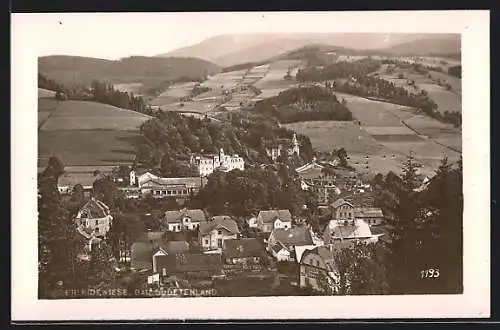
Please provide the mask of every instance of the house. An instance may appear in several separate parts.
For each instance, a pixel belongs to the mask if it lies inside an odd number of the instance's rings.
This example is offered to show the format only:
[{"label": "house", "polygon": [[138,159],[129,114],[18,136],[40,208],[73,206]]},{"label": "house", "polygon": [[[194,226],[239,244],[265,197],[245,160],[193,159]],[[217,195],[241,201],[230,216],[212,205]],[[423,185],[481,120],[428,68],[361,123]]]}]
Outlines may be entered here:
[{"label": "house", "polygon": [[264,255],[265,250],[263,245],[261,241],[257,239],[253,238],[243,238],[239,239],[229,239],[224,241],[223,253],[223,257],[226,263],[233,265],[239,264],[244,267],[251,265],[256,265],[260,264]]},{"label": "house", "polygon": [[339,290],[340,278],[335,261],[335,254],[339,251],[332,246],[321,246],[308,250],[304,251],[300,259],[299,268],[299,286],[302,288],[309,288],[315,291],[330,294],[336,294]]},{"label": "house", "polygon": [[325,167],[317,162],[316,158],[313,158],[311,162],[295,169],[301,180],[301,185],[303,190],[307,190],[307,184],[310,180],[319,178],[323,176],[323,170]]},{"label": "house", "polygon": [[247,225],[248,223],[249,228],[258,228],[258,224],[257,219],[256,217],[252,217],[247,220]]},{"label": "house", "polygon": [[131,246],[131,262],[130,267],[135,270],[152,269],[152,260],[153,250],[163,244],[165,236],[164,232],[146,232],[139,236]]},{"label": "house", "polygon": [[337,220],[354,220],[354,206],[349,202],[341,198],[336,200],[332,203],[331,202],[330,207],[332,211],[332,219]]},{"label": "house", "polygon": [[267,250],[279,261],[291,261],[296,260],[294,248],[297,246],[314,245],[309,227],[303,226],[301,227],[286,229],[278,228],[273,230],[270,235],[267,244]]},{"label": "house", "polygon": [[105,237],[111,226],[113,218],[110,213],[109,207],[102,202],[92,197],[89,201],[82,206],[78,212],[75,219],[77,229],[81,234],[87,238],[94,237]]},{"label": "house", "polygon": [[179,199],[186,198],[197,193],[203,184],[202,178],[196,177],[167,178],[159,177],[149,172],[148,172],[139,177],[137,180],[140,190],[141,196],[145,196],[149,195],[155,198],[160,198],[171,197]]},{"label": "house", "polygon": [[268,210],[260,211],[256,219],[257,227],[263,232],[268,233],[275,229],[280,228],[287,229],[291,228],[292,222],[292,218],[291,214],[289,210],[283,210]]},{"label": "house", "polygon": [[171,241],[167,242],[161,242],[152,252],[152,266],[153,272],[158,273],[158,265],[159,261],[162,257],[171,255],[175,255],[179,253],[188,253],[190,247],[188,242],[184,241]]},{"label": "house", "polygon": [[383,212],[380,208],[370,207],[359,207],[354,209],[354,215],[355,219],[361,220],[365,221],[368,225],[372,226],[376,226],[382,224],[384,221],[384,216]]},{"label": "house", "polygon": [[180,253],[164,255],[156,255],[154,263],[156,270],[154,273],[160,275],[154,276],[158,282],[165,283],[168,277],[172,276],[181,275],[188,276],[192,275],[198,277],[206,277],[208,278],[221,272],[223,265],[223,263],[221,255],[215,254],[195,254],[178,252]]},{"label": "house", "polygon": [[206,222],[200,223],[199,230],[199,239],[200,245],[204,251],[217,250],[221,252],[224,245],[223,244],[225,240],[232,239],[236,239],[240,232],[238,228],[237,223],[228,216],[213,216]]},{"label": "house", "polygon": [[326,227],[323,235],[324,243],[325,245],[333,243],[337,241],[349,241],[358,242],[360,241],[370,243],[377,242],[379,237],[381,234],[374,235],[371,231],[369,225],[365,221],[358,219],[351,220],[331,220]]},{"label": "house", "polygon": [[163,219],[162,224],[166,231],[171,231],[179,232],[185,230],[195,230],[199,228],[200,224],[206,222],[205,213],[200,209],[187,209],[185,208],[181,210],[166,211]]},{"label": "house", "polygon": [[223,149],[221,148],[218,154],[212,155],[191,155],[190,162],[190,166],[196,166],[198,170],[200,177],[205,177],[211,174],[216,170],[220,170],[226,172],[231,171],[235,169],[244,170],[245,162],[243,158],[238,155],[226,155]]}]

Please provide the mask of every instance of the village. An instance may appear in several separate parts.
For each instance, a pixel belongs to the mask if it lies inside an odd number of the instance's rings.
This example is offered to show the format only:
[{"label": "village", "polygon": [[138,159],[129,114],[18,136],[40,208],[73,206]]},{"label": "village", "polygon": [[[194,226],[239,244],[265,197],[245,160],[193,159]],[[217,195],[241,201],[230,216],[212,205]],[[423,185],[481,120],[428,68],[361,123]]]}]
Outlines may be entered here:
[{"label": "village", "polygon": [[[329,220],[325,227],[313,227],[304,216],[292,216],[289,209],[264,209],[238,223],[232,215],[210,214],[204,209],[188,209],[185,202],[197,194],[214,172],[245,171],[245,160],[238,155],[227,155],[222,148],[218,154],[192,154],[189,164],[198,170],[199,177],[160,177],[145,169],[122,166],[120,172],[114,167],[67,167],[58,181],[57,188],[61,196],[69,196],[77,185],[82,187],[86,201],[76,214],[73,224],[83,245],[77,258],[89,262],[93,252],[106,245],[114,219],[107,205],[93,195],[94,183],[98,178],[109,177],[126,199],[176,199],[180,208],[163,212],[154,209],[143,216],[150,216],[153,211],[160,224],[156,229],[147,228],[131,245],[120,240],[118,257],[112,265],[121,274],[135,274],[142,280],[132,296],[171,296],[166,293],[169,288],[192,288],[213,289],[216,295],[254,295],[315,293],[320,294],[338,294],[339,276],[334,260],[339,251],[361,242],[370,244],[384,238],[382,228],[386,219],[381,209],[374,206],[370,183],[362,183],[354,170],[340,167],[338,161],[322,161],[315,158],[310,162],[294,169],[300,180],[300,188],[317,196],[317,211]],[[283,154],[289,157],[300,154],[300,146],[294,133],[292,140],[265,150],[267,155],[273,161]],[[262,283],[253,289],[252,283]]]}]

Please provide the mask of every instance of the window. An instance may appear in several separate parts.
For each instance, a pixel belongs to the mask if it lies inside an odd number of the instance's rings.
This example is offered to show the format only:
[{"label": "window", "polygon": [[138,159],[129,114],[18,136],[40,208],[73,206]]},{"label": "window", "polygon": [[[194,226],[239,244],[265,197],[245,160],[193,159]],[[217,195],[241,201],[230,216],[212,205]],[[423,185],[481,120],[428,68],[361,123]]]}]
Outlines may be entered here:
[{"label": "window", "polygon": [[205,239],[204,242],[205,245],[209,245],[209,239]]},{"label": "window", "polygon": [[222,235],[222,230],[218,230],[218,235]]},{"label": "window", "polygon": [[222,241],[222,239],[218,239],[217,242],[217,244],[218,248],[222,248],[223,239]]},{"label": "window", "polygon": [[99,225],[99,220],[95,220],[95,224],[96,226]]},{"label": "window", "polygon": [[165,276],[167,275],[166,270],[166,268],[162,268],[162,275]]}]

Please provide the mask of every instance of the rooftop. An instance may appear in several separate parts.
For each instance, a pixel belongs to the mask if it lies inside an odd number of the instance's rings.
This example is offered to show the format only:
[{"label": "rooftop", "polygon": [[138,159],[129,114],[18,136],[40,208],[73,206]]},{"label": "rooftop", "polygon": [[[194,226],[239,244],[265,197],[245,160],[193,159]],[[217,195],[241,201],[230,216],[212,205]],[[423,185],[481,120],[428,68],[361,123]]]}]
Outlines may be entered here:
[{"label": "rooftop", "polygon": [[260,240],[253,238],[245,238],[243,239],[232,239],[224,241],[224,256],[232,258],[242,258],[247,257],[258,256],[265,250]]},{"label": "rooftop", "polygon": [[220,228],[224,228],[231,233],[240,233],[238,228],[237,223],[228,216],[212,216],[208,222],[204,222],[200,223],[199,230],[200,235],[206,234],[215,229]]},{"label": "rooftop", "polygon": [[191,221],[196,222],[205,222],[206,220],[203,210],[199,209],[183,209],[181,210],[167,211],[165,212],[164,221],[167,223],[180,223],[183,217],[187,217],[191,218]]},{"label": "rooftop", "polygon": [[279,228],[272,231],[271,235],[276,241],[281,243],[286,246],[307,245],[312,245],[313,243],[310,231],[307,227],[297,227],[295,228],[287,229],[283,229]]},{"label": "rooftop", "polygon": [[277,219],[278,218],[282,221],[288,222],[293,220],[290,211],[285,209],[284,209],[280,210],[268,210],[260,211],[257,217],[261,217],[264,223],[270,223]]}]

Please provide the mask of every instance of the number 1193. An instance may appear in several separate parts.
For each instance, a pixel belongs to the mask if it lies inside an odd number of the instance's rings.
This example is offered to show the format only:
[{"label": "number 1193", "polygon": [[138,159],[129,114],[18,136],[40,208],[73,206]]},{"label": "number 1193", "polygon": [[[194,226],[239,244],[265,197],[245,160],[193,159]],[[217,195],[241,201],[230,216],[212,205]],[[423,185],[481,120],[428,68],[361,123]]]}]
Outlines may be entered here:
[{"label": "number 1193", "polygon": [[421,278],[438,278],[440,275],[439,269],[435,268],[430,268],[421,271]]}]

